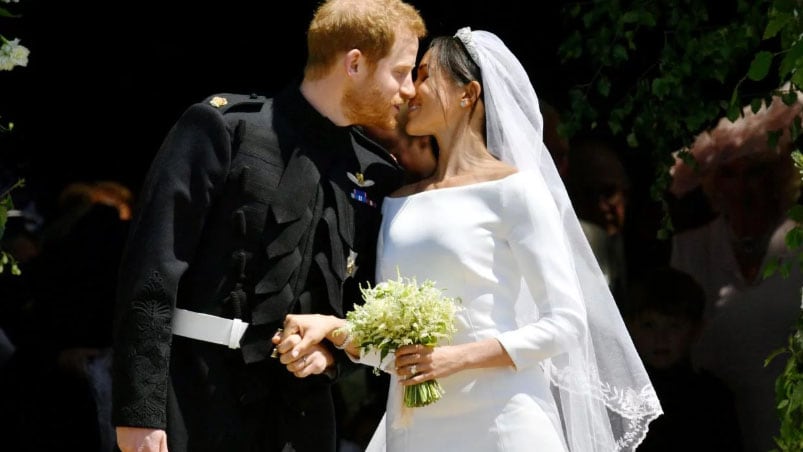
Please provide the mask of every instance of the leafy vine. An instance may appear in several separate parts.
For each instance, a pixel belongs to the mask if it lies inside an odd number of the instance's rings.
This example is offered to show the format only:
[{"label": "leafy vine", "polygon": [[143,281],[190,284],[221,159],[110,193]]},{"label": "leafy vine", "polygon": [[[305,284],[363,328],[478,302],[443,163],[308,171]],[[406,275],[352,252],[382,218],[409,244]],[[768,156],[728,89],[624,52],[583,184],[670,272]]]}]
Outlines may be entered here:
[{"label": "leafy vine", "polygon": [[[24,67],[28,65],[29,49],[21,45],[20,38],[8,39],[0,33],[0,71],[9,71],[17,67]],[[13,209],[11,191],[24,185],[24,180],[20,179],[10,187],[0,191],[0,239],[4,234],[9,211]],[[13,256],[0,249],[0,273],[4,272],[6,267],[10,267],[11,273],[18,276],[21,272],[18,264]],[[20,15],[12,13],[7,7],[0,6],[0,18],[16,18]],[[13,122],[0,123],[0,134],[11,133],[14,126]],[[19,0],[0,0],[0,3],[18,3]]]}]

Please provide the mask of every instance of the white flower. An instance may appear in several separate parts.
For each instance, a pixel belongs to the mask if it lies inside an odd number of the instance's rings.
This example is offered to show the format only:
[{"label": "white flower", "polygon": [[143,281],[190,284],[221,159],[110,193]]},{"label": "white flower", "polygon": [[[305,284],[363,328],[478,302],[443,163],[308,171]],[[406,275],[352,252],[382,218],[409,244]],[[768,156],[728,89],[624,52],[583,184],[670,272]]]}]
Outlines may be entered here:
[{"label": "white flower", "polygon": [[381,351],[382,357],[401,345],[418,344],[434,345],[443,340],[449,340],[455,331],[453,319],[459,300],[444,296],[441,290],[436,288],[434,282],[428,280],[419,286],[414,278],[402,278],[399,274],[398,279],[384,281],[371,288],[361,288],[365,303],[357,306],[347,314],[348,328],[355,342],[360,344],[364,350],[375,348]]},{"label": "white flower", "polygon": [[[346,314],[347,325],[339,330],[338,333],[347,333],[354,342],[359,345],[362,351],[378,350],[382,359],[391,352],[404,345],[419,344],[434,346],[443,341],[450,341],[456,330],[454,319],[460,299],[447,297],[429,279],[419,286],[415,278],[404,278],[399,274],[397,279],[392,279],[378,283],[375,287],[361,288],[364,303],[356,306]],[[424,406],[439,400],[443,392],[436,380],[430,380],[404,388],[404,402],[407,407]]]},{"label": "white flower", "polygon": [[2,46],[0,46],[0,70],[10,71],[16,66],[26,67],[28,63],[29,49],[19,44],[19,39],[7,40],[1,37],[2,41]]}]

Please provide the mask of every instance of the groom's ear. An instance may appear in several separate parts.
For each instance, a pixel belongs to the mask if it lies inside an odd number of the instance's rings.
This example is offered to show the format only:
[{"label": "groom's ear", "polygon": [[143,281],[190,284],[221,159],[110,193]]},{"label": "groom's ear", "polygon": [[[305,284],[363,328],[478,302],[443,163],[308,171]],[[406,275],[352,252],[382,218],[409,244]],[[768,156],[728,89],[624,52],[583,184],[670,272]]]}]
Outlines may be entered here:
[{"label": "groom's ear", "polygon": [[349,78],[359,77],[364,70],[365,66],[365,57],[359,49],[352,49],[343,56],[342,63],[344,69]]}]

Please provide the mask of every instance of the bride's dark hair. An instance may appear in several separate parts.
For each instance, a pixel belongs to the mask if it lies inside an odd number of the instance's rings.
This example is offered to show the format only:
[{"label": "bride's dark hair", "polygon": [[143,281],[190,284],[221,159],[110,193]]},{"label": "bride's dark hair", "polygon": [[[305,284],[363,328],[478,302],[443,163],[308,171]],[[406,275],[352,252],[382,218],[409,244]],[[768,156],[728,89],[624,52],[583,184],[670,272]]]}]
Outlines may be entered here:
[{"label": "bride's dark hair", "polygon": [[[434,37],[429,46],[431,52],[430,63],[434,61],[435,70],[440,71],[445,71],[444,74],[457,83],[461,85],[477,80],[481,85],[483,84],[481,70],[477,63],[471,58],[465,46],[457,37],[445,36]],[[480,96],[482,99],[482,92]]]}]

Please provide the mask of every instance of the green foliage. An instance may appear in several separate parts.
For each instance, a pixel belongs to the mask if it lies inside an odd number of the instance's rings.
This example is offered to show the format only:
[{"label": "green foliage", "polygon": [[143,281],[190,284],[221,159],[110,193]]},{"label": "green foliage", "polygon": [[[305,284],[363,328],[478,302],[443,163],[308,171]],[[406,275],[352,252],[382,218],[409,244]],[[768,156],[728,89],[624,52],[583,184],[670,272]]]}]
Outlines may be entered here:
[{"label": "green foliage", "polygon": [[15,14],[12,13],[5,8],[4,7],[0,7],[0,17],[13,18],[19,17],[19,15]]},{"label": "green foliage", "polygon": [[[0,71],[12,70],[14,67],[27,65],[27,61],[28,49],[18,45],[18,39],[11,43],[0,34]],[[14,185],[7,189],[0,191],[0,240],[3,237],[8,216],[8,211],[14,208],[11,196],[11,191],[24,185],[24,180],[20,179]],[[17,261],[11,255],[0,249],[0,273],[3,273],[8,266],[12,274],[17,275],[21,274]],[[12,132],[14,127],[13,121],[6,124],[0,123],[0,136]],[[14,14],[5,7],[0,7],[0,18],[17,18],[21,16]],[[11,0],[6,0],[7,3]]]},{"label": "green foliage", "polygon": [[[14,208],[11,196],[11,191],[16,188],[24,186],[24,180],[20,179],[11,187],[4,191],[0,192],[0,238],[3,237],[8,216],[8,211]],[[11,274],[18,275],[22,273],[14,257],[0,249],[0,275],[5,271],[5,267],[10,267]]]},{"label": "green foliage", "polygon": [[[782,0],[738,0],[730,4],[714,3],[704,0],[633,0],[627,1],[595,0],[590,2],[569,4],[565,12],[574,30],[562,44],[558,52],[565,64],[576,64],[589,77],[569,91],[569,103],[560,132],[569,138],[580,131],[601,128],[623,138],[630,146],[648,151],[657,173],[651,191],[653,199],[662,200],[670,181],[667,173],[674,161],[673,153],[689,145],[698,133],[713,126],[723,116],[737,118],[743,105],[757,106],[785,81],[803,85],[803,71],[795,71],[802,64],[803,44],[797,37],[803,29],[797,14],[798,2]],[[672,229],[669,216],[665,215],[661,234],[666,238]]]},{"label": "green foliage", "polygon": [[[789,337],[787,346],[773,353],[766,361],[765,365],[781,356],[786,356],[787,360],[783,373],[777,378],[775,389],[778,413],[781,421],[779,433],[775,440],[780,452],[798,452],[803,450],[803,304],[802,311],[797,320],[796,329]],[[798,224],[785,236],[787,248],[797,252],[797,264],[803,266],[803,214],[803,206],[797,205],[791,208],[787,215]],[[764,270],[764,275],[769,276],[775,271],[779,271],[783,275],[784,267],[789,268],[793,263],[777,261]],[[803,153],[796,149],[792,154],[793,161],[803,179]]]},{"label": "green foliage", "polygon": [[803,409],[803,314],[797,319],[797,331],[790,336],[786,348],[777,351],[767,359],[767,364],[772,360],[780,356],[787,356],[787,362],[783,373],[778,377],[775,388],[777,404],[777,408],[781,422],[779,436],[774,439],[780,451],[787,452],[797,452],[803,450]]}]

